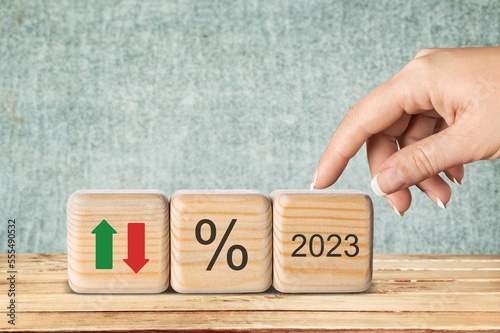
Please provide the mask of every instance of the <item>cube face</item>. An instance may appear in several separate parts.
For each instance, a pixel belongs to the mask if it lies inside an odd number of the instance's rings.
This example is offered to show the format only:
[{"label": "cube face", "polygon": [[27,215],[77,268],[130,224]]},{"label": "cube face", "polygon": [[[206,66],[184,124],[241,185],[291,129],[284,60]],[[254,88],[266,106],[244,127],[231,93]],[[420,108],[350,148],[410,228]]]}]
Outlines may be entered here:
[{"label": "cube face", "polygon": [[169,203],[163,192],[150,190],[82,190],[76,192],[69,198],[67,208],[68,279],[71,289],[80,293],[160,293],[169,287]]},{"label": "cube face", "polygon": [[299,191],[282,190],[271,193],[273,208],[273,285],[279,291],[288,293],[351,292],[362,292],[370,286],[372,273],[373,223],[373,209],[370,197],[360,192],[349,191]]},{"label": "cube face", "polygon": [[178,191],[171,197],[171,285],[177,292],[186,293],[261,292],[270,288],[272,277],[272,212],[269,198],[255,191],[224,190],[206,191]]}]

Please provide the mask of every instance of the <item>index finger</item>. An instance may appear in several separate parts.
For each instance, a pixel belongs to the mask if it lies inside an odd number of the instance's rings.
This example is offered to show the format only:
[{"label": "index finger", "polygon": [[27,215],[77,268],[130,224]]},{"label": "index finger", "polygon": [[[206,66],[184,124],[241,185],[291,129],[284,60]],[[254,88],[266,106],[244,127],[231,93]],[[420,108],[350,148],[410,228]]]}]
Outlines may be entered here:
[{"label": "index finger", "polygon": [[349,161],[359,150],[371,135],[382,132],[400,119],[404,112],[412,114],[427,111],[433,109],[426,86],[426,81],[419,72],[411,69],[411,63],[393,77],[371,91],[349,110],[332,136],[328,145],[320,159],[314,176],[315,188],[325,188],[337,181]]}]

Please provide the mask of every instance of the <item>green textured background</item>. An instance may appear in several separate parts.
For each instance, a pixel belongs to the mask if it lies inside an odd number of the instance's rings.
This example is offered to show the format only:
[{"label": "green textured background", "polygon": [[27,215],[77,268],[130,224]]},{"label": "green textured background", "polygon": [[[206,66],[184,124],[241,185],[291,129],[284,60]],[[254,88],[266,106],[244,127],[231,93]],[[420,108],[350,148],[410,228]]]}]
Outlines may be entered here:
[{"label": "green textured background", "polygon": [[[164,190],[170,196],[176,189],[225,188],[257,189],[267,194],[280,188],[307,188],[318,158],[346,110],[368,91],[395,73],[421,49],[428,47],[456,47],[500,44],[500,1],[159,1],[131,2],[102,1],[8,1],[0,0],[0,178],[1,218],[0,243],[6,244],[6,223],[8,218],[16,218],[19,252],[66,252],[66,201],[72,192],[81,188],[152,188]],[[402,220],[388,209],[384,199],[372,195],[375,207],[375,252],[424,253],[499,253],[500,225],[499,219],[500,160],[467,165],[463,187],[452,186],[454,191],[447,210],[440,210],[422,194],[414,190],[414,204]],[[366,158],[363,150],[351,162],[335,188],[356,189],[372,194]]]}]

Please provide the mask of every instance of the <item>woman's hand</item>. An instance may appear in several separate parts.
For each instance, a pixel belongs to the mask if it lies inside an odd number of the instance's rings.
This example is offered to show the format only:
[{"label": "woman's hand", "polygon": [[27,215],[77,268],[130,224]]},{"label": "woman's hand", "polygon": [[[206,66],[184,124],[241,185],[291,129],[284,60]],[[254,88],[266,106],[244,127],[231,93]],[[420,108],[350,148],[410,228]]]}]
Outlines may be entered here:
[{"label": "woman's hand", "polygon": [[411,203],[410,186],[415,185],[440,207],[445,208],[451,196],[451,189],[438,173],[443,171],[454,183],[460,184],[464,175],[464,164],[479,160],[500,158],[500,46],[479,48],[449,49],[433,49],[423,50],[396,75],[370,92],[349,110],[333,135],[320,160],[311,182],[313,188],[324,188],[333,184],[339,177],[349,161],[366,141],[369,166],[372,177],[372,188],[377,195],[384,195],[392,209],[400,216],[408,209]]}]

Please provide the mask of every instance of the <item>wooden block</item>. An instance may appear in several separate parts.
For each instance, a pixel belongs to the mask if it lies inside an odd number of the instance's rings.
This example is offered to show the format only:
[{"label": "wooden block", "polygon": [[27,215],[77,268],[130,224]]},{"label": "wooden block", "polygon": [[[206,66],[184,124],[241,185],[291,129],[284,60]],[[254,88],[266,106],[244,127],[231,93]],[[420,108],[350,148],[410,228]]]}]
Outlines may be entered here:
[{"label": "wooden block", "polygon": [[76,192],[69,198],[67,208],[68,275],[69,284],[72,290],[81,293],[158,293],[168,288],[169,283],[169,203],[163,192],[150,190],[82,190]]},{"label": "wooden block", "polygon": [[261,292],[270,288],[272,276],[272,223],[271,218],[272,212],[269,198],[256,191],[230,190],[213,191],[178,191],[171,197],[171,285],[177,291],[183,293],[212,293]]},{"label": "wooden block", "polygon": [[287,293],[353,292],[365,291],[370,285],[372,274],[372,255],[373,213],[372,203],[369,196],[360,192],[348,191],[329,191],[325,190],[303,191],[278,190],[271,193],[273,208],[273,285],[279,291]]}]

